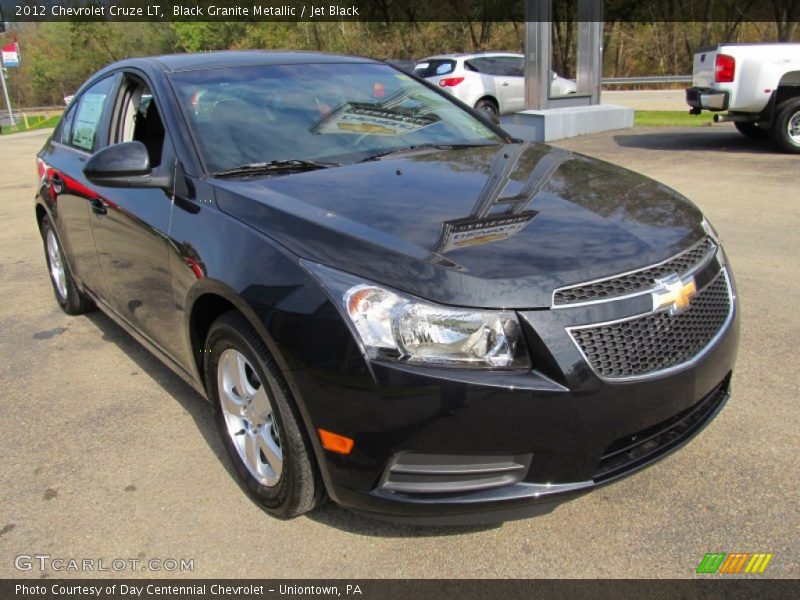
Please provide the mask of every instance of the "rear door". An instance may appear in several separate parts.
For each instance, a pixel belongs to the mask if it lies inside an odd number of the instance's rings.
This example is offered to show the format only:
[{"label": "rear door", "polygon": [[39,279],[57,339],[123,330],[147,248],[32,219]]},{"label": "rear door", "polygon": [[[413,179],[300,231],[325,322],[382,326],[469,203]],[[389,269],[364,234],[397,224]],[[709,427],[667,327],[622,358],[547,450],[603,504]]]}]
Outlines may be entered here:
[{"label": "rear door", "polygon": [[524,85],[524,57],[509,56],[507,57],[497,57],[501,74],[499,78],[501,79],[500,87],[506,89],[505,94],[506,112],[516,112],[524,109],[524,98],[525,94]]},{"label": "rear door", "polygon": [[[174,358],[184,348],[179,313],[175,307],[169,263],[170,243],[168,236],[172,209],[172,198],[165,190],[157,189],[101,187],[102,203],[92,207],[91,224],[95,242],[108,289],[109,303],[118,314]],[[108,139],[109,144],[140,140],[148,150],[151,167],[156,175],[174,169],[175,153],[169,134],[161,118],[161,111],[148,83],[141,73],[125,72],[112,107]]]},{"label": "rear door", "polygon": [[521,61],[512,56],[485,56],[475,58],[468,61],[468,67],[480,73],[484,81],[484,87],[488,95],[494,95],[498,102],[501,114],[522,110],[524,106],[524,81]]},{"label": "rear door", "polygon": [[110,101],[119,79],[119,75],[110,75],[87,88],[69,108],[58,130],[42,158],[46,165],[56,229],[73,274],[82,285],[97,295],[104,296],[106,292],[104,281],[90,226],[90,206],[99,201],[97,192],[83,175],[83,167],[93,151],[98,148],[106,132],[106,118]]}]

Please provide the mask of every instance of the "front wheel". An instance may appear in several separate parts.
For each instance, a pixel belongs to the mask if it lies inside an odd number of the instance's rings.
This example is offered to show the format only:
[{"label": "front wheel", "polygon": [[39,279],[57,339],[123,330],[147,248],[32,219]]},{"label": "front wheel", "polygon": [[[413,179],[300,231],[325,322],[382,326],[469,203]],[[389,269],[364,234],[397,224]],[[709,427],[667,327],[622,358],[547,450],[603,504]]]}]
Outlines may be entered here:
[{"label": "front wheel", "polygon": [[240,313],[232,312],[223,315],[211,326],[204,351],[206,388],[217,409],[217,426],[241,483],[250,496],[269,513],[280,518],[292,518],[312,510],[322,498],[323,487],[301,419],[277,366],[260,338]]},{"label": "front wheel", "polygon": [[772,130],[772,139],[782,150],[792,153],[800,153],[800,97],[789,99],[781,103],[777,108]]}]

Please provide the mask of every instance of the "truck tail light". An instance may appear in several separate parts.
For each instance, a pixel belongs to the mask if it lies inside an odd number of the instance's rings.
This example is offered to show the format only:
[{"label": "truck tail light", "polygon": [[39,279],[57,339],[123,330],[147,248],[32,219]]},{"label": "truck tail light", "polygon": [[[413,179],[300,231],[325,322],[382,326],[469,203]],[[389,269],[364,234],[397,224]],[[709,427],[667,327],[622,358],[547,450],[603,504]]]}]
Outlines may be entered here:
[{"label": "truck tail light", "polygon": [[450,77],[448,78],[444,78],[439,81],[439,85],[442,87],[453,87],[461,83],[464,79],[464,77]]},{"label": "truck tail light", "polygon": [[715,62],[715,83],[730,83],[734,81],[736,61],[734,57],[723,54],[717,54]]}]

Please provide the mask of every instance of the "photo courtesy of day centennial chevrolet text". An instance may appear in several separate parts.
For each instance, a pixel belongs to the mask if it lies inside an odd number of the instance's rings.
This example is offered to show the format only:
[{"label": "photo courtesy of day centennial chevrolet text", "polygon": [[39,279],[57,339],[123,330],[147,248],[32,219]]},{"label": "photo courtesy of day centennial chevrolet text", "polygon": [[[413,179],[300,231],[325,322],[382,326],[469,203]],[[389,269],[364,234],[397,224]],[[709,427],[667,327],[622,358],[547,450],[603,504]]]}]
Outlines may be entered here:
[{"label": "photo courtesy of day centennial chevrolet text", "polygon": [[734,277],[716,231],[687,197],[637,173],[577,153],[510,138],[485,111],[466,106],[434,85],[376,60],[331,54],[256,51],[191,54],[124,60],[95,73],[77,92],[38,156],[39,181],[34,208],[56,301],[70,315],[100,308],[215,405],[218,429],[245,490],[270,513],[286,519],[312,510],[325,496],[346,508],[382,519],[413,523],[459,523],[501,521],[549,512],[559,504],[634,472],[683,445],[713,419],[727,400],[737,350],[739,322]]}]

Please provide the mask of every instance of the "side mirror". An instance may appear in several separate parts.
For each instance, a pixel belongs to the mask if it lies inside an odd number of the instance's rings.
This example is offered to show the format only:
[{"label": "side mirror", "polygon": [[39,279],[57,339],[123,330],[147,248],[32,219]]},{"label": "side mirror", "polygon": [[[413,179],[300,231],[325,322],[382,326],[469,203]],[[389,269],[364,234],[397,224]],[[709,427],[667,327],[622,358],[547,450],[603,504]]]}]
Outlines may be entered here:
[{"label": "side mirror", "polygon": [[90,157],[82,170],[89,181],[100,186],[113,187],[169,188],[172,182],[165,176],[154,176],[151,171],[149,157],[146,147],[139,140],[112,145],[100,150]]}]

